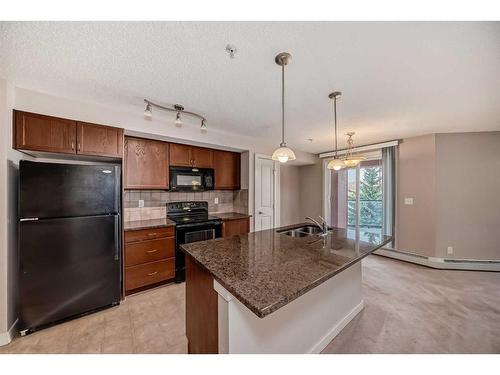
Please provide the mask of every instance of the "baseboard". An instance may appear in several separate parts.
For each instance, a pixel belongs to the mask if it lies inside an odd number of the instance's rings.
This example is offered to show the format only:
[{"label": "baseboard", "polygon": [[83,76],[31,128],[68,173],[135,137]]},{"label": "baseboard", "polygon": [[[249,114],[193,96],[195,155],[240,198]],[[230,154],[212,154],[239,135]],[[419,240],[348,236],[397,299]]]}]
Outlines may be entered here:
[{"label": "baseboard", "polygon": [[364,306],[364,302],[363,300],[357,305],[343,318],[316,344],[309,350],[308,354],[319,354],[346,326],[357,314],[363,310]]},{"label": "baseboard", "polygon": [[437,269],[459,270],[482,271],[487,271],[500,272],[500,261],[492,260],[455,259],[431,257],[399,251],[400,250],[386,249],[379,249],[374,252],[374,254],[400,260],[425,266]]},{"label": "baseboard", "polygon": [[4,332],[0,333],[0,346],[2,346],[6,345],[10,343],[14,337],[16,333],[16,328],[18,321],[18,319],[15,320],[17,321],[15,321],[7,332]]}]

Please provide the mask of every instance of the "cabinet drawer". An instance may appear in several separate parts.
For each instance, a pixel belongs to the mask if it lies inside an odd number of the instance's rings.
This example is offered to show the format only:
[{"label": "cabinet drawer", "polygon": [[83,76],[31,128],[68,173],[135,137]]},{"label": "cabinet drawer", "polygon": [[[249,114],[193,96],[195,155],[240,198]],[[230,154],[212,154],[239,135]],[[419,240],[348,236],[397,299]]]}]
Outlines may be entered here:
[{"label": "cabinet drawer", "polygon": [[165,227],[150,229],[127,231],[126,230],[124,235],[126,243],[152,239],[174,236],[174,226],[169,226]]},{"label": "cabinet drawer", "polygon": [[174,257],[167,260],[163,260],[125,268],[125,288],[127,291],[163,281],[174,278],[175,272],[175,266]]},{"label": "cabinet drawer", "polygon": [[169,238],[160,239],[141,241],[143,242],[127,243],[125,246],[125,266],[132,266],[174,257],[175,249],[175,239],[171,237]]}]

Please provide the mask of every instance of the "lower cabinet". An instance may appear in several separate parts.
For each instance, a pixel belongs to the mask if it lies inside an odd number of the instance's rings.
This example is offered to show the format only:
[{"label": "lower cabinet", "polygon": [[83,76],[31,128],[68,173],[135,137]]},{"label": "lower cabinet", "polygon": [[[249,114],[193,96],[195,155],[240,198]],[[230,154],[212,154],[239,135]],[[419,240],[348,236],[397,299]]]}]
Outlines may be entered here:
[{"label": "lower cabinet", "polygon": [[155,286],[160,283],[172,280],[175,275],[175,236],[174,227],[165,227],[161,228],[125,231],[125,257],[124,261],[125,269],[125,294],[131,294],[137,291],[146,289],[151,286]]},{"label": "lower cabinet", "polygon": [[250,229],[250,218],[242,218],[240,219],[224,220],[223,223],[222,237],[230,237],[236,235],[242,234],[249,233]]}]

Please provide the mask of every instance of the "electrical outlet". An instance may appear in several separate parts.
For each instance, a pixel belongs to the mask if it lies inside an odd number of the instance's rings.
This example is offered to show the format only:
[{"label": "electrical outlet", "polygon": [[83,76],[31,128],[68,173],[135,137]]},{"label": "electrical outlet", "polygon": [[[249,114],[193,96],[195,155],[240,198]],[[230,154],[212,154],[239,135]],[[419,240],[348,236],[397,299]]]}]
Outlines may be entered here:
[{"label": "electrical outlet", "polygon": [[218,197],[215,197],[214,200],[214,204],[218,204],[219,202],[219,201]]},{"label": "electrical outlet", "polygon": [[447,249],[447,254],[449,255],[453,254],[453,248],[452,246],[448,246]]},{"label": "electrical outlet", "polygon": [[405,198],[404,200],[404,204],[407,205],[413,205],[413,198]]},{"label": "electrical outlet", "polygon": [[144,200],[138,200],[138,206],[139,208],[143,208],[144,206]]}]

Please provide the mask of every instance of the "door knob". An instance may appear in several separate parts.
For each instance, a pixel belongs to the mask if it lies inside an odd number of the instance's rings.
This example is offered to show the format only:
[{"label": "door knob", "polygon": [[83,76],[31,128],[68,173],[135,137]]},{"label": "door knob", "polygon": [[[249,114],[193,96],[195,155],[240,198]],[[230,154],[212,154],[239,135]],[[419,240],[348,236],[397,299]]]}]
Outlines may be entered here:
[{"label": "door knob", "polygon": [[265,214],[261,211],[259,211],[258,214]]}]

